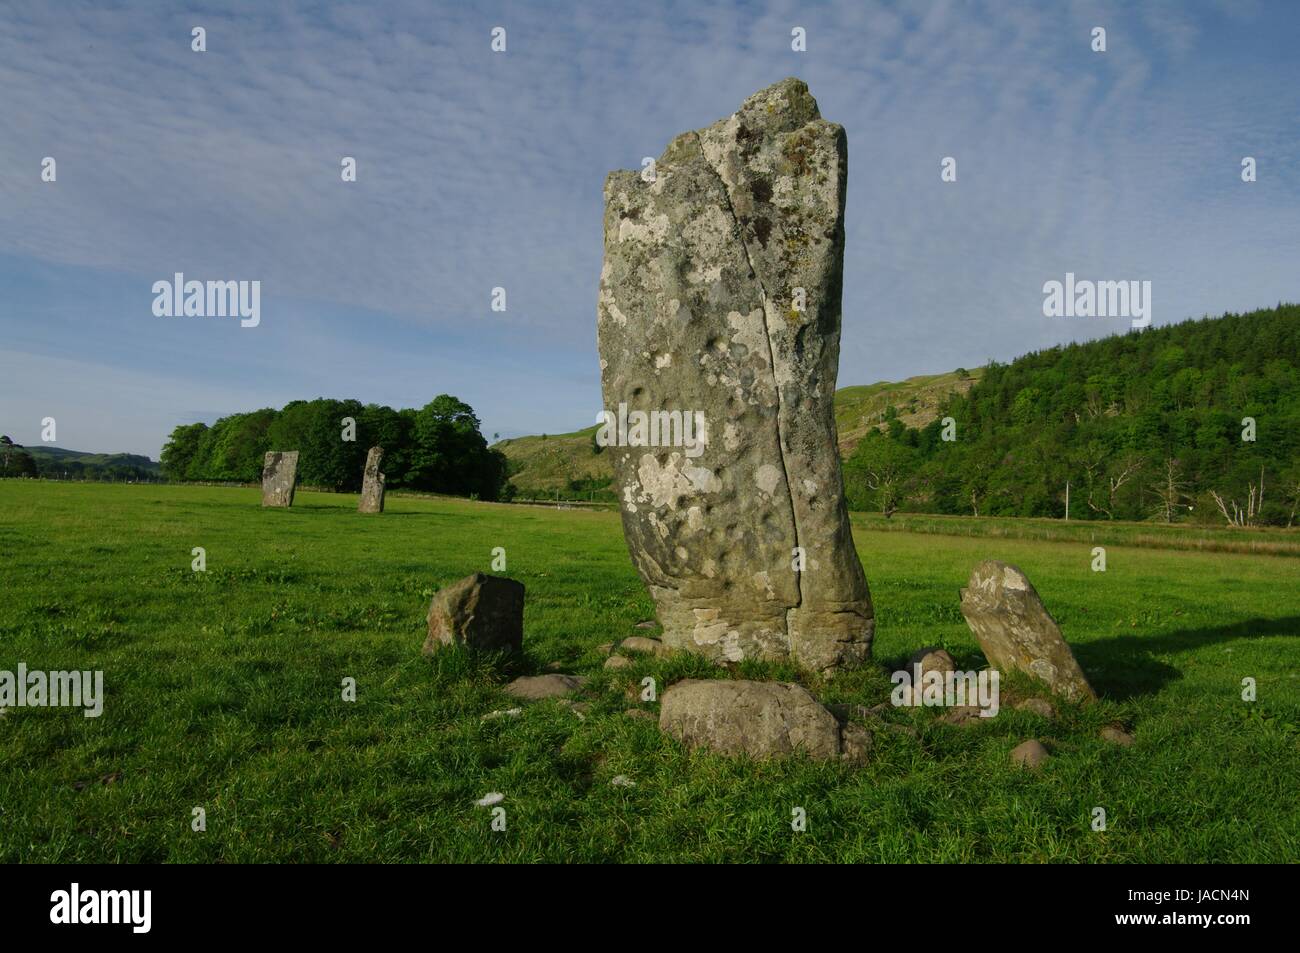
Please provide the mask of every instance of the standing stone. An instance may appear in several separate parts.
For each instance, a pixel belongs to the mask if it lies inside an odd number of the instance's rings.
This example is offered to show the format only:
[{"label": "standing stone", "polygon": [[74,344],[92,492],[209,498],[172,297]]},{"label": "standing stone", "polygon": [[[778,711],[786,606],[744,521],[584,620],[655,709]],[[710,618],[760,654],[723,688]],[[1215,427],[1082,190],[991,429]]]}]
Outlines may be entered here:
[{"label": "standing stone", "polygon": [[276,452],[266,452],[262,477],[262,506],[267,507],[290,507],[293,503],[296,487],[296,471],[299,455],[299,451]]},{"label": "standing stone", "polygon": [[1056,622],[1049,614],[1031,583],[1017,567],[995,560],[987,560],[974,567],[967,588],[961,590],[961,611],[991,665],[1001,671],[1019,670],[1041,679],[1055,692],[1073,701],[1096,699],[1095,694],[1065,641]]},{"label": "standing stone", "polygon": [[357,512],[366,513],[382,513],[384,508],[385,482],[385,475],[378,470],[384,454],[383,448],[377,446],[369,449],[363,476],[363,484]]},{"label": "standing stone", "polygon": [[844,499],[833,407],[840,337],[846,149],[843,127],[823,120],[804,82],[789,78],[750,97],[733,116],[673,140],[649,172],[613,171],[605,182],[604,257],[598,301],[598,337],[606,422],[598,435],[612,457],[627,543],[634,562],[656,605],[665,644],[723,661],[790,659],[824,673],[868,659],[875,624],[867,583],[852,540]]},{"label": "standing stone", "polygon": [[476,573],[441,589],[433,598],[427,617],[428,629],[422,653],[431,654],[443,646],[460,645],[479,650],[490,651],[506,650],[518,652],[522,649],[523,631],[522,627],[525,587],[515,580]]}]

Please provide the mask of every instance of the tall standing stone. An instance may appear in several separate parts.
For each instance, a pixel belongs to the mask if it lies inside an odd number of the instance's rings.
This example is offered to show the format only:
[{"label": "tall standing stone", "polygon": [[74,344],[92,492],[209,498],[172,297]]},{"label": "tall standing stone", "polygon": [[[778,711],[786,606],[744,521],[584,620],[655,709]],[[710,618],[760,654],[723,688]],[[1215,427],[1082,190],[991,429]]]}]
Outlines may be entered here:
[{"label": "tall standing stone", "polygon": [[[598,301],[598,338],[606,419],[619,425],[607,428],[626,536],[633,561],[654,599],[667,644],[723,660],[791,658],[805,667],[827,671],[868,658],[875,623],[867,583],[852,540],[844,498],[833,411],[840,333],[847,139],[841,126],[823,120],[804,82],[789,78],[750,97],[732,117],[673,139],[651,170],[611,172],[605,184],[604,257]],[[674,439],[674,411],[684,423],[702,418],[705,435],[700,444]],[[638,432],[634,422],[639,411],[651,422]]]},{"label": "tall standing stone", "polygon": [[369,449],[363,475],[363,484],[357,512],[366,513],[382,513],[384,508],[385,476],[379,469],[384,453],[383,447],[376,446]]},{"label": "tall standing stone", "polygon": [[299,455],[299,451],[276,452],[266,452],[262,477],[262,506],[267,507],[288,507],[292,505],[296,488],[296,471]]}]

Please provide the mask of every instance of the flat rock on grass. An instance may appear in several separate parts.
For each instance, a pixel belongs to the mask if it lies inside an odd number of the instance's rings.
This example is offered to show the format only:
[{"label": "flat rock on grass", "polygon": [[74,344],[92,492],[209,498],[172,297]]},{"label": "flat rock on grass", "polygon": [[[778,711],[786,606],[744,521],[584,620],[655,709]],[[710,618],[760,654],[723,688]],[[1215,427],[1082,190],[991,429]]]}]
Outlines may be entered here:
[{"label": "flat rock on grass", "polygon": [[1059,628],[1024,573],[1016,567],[996,560],[987,560],[974,567],[967,588],[961,590],[961,611],[993,667],[1005,672],[1022,671],[1045,682],[1053,692],[1074,701],[1095,699],[1095,694],[1074,657]]},{"label": "flat rock on grass", "polygon": [[566,696],[582,688],[586,681],[586,677],[564,674],[553,673],[535,676],[525,676],[515,679],[504,688],[507,693],[522,700],[533,701]]},{"label": "flat rock on grass", "polygon": [[523,633],[522,627],[525,587],[515,580],[475,573],[445,587],[434,595],[427,617],[428,631],[422,652],[427,655],[445,646],[460,645],[477,650],[490,651],[507,650],[517,652],[522,649]]},{"label": "flat rock on grass", "polygon": [[746,755],[757,760],[788,757],[800,752],[816,760],[858,760],[870,743],[862,737],[867,732],[853,725],[846,744],[840,722],[804,688],[796,684],[737,680],[687,680],[671,685],[661,698],[660,729],[690,748],[705,748],[727,755]]},{"label": "flat rock on grass", "polygon": [[625,651],[650,654],[661,656],[667,655],[669,651],[668,647],[662,642],[656,639],[639,636],[633,636],[624,639],[619,646],[620,650]]},{"label": "flat rock on grass", "polygon": [[978,724],[985,719],[981,716],[981,710],[978,706],[963,705],[950,707],[940,718],[942,722],[954,725],[971,725]]},{"label": "flat rock on grass", "polygon": [[1055,709],[1050,703],[1043,699],[1037,698],[1030,698],[1019,703],[1014,706],[1016,710],[1027,712],[1037,715],[1044,718],[1051,719],[1055,717]]},{"label": "flat rock on grass", "polygon": [[1109,742],[1123,746],[1131,746],[1134,742],[1134,737],[1123,729],[1116,726],[1105,726],[1100,731],[1100,737]]},{"label": "flat rock on grass", "polygon": [[1014,765],[1030,768],[1039,768],[1050,756],[1047,750],[1039,741],[1031,739],[1022,743],[1012,750],[1010,754],[1010,760]]},{"label": "flat rock on grass", "polygon": [[920,674],[923,676],[932,670],[942,673],[957,671],[955,661],[949,652],[942,648],[928,647],[917,651],[908,659],[908,671],[910,675],[915,675],[916,666],[920,665]]}]

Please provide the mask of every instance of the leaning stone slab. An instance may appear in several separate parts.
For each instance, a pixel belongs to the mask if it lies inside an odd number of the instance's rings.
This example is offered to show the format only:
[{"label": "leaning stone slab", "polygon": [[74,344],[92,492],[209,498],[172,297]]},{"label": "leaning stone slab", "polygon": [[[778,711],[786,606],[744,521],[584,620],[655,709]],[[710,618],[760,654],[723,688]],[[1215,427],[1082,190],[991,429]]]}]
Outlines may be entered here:
[{"label": "leaning stone slab", "polygon": [[656,163],[652,180],[635,171],[613,171],[605,181],[604,258],[599,291],[597,328],[605,416],[599,436],[611,453],[629,553],[655,603],[665,645],[726,662],[751,658],[786,660],[827,673],[869,658],[874,625],[870,596],[847,519],[833,411],[839,353],[847,155],[844,129],[823,119],[804,82],[789,78],[750,97],[732,117],[673,139]]},{"label": "leaning stone slab", "polygon": [[859,726],[841,727],[839,720],[806,690],[797,684],[735,680],[687,680],[673,684],[662,694],[659,728],[690,748],[706,748],[725,755],[745,755],[757,760],[788,757],[801,752],[817,760],[864,760],[870,740]]},{"label": "leaning stone slab", "polygon": [[383,448],[377,446],[369,449],[363,475],[363,484],[357,512],[366,513],[382,513],[384,508],[385,476],[379,469],[384,453]]},{"label": "leaning stone slab", "polygon": [[434,595],[428,614],[428,633],[422,652],[427,655],[445,646],[458,645],[485,651],[518,651],[522,650],[523,632],[522,627],[525,587],[515,580],[477,573],[449,585]]},{"label": "leaning stone slab", "polygon": [[299,455],[298,451],[275,452],[266,452],[262,477],[262,507],[290,507],[293,503],[296,487],[296,471]]},{"label": "leaning stone slab", "polygon": [[1001,671],[1019,670],[1041,679],[1056,693],[1075,701],[1095,699],[1095,694],[1055,622],[1026,576],[1017,567],[995,560],[987,560],[974,567],[967,588],[961,590],[961,611],[991,665]]}]

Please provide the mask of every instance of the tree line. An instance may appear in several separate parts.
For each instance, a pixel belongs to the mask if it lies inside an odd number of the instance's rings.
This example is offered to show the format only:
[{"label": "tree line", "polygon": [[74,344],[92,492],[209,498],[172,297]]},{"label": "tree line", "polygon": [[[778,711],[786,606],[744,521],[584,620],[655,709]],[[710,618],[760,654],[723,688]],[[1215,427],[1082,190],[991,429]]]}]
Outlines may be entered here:
[{"label": "tree line", "polygon": [[455,396],[439,395],[421,409],[401,409],[351,400],[320,399],[293,401],[281,409],[265,409],[225,416],[210,426],[200,423],[176,426],[161,453],[162,472],[172,481],[229,482],[257,482],[261,477],[265,452],[299,450],[298,474],[301,484],[343,492],[359,492],[366,455],[370,446],[382,446],[385,451],[382,465],[387,487],[461,495],[493,500],[508,496],[505,455],[488,447],[473,409]]},{"label": "tree line", "polygon": [[889,514],[900,509],[939,513],[1062,518],[1068,518],[1219,522],[1234,525],[1297,525],[1300,492],[1300,306],[1279,304],[1277,308],[1184,322],[1031,353],[1006,364],[991,363],[981,379],[965,395],[951,394],[942,405],[938,418],[922,428],[906,427],[894,411],[887,411],[885,427],[868,435],[844,463],[849,506]]}]

